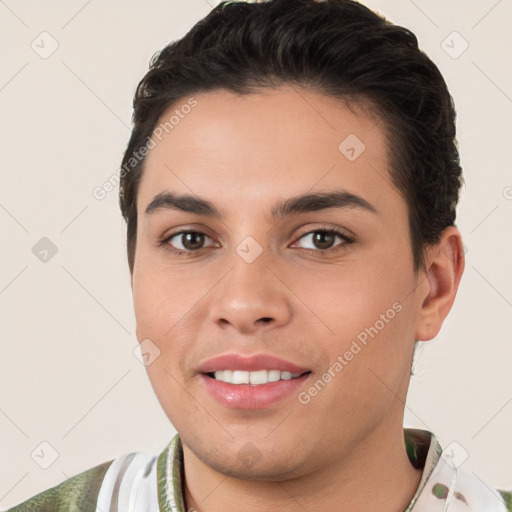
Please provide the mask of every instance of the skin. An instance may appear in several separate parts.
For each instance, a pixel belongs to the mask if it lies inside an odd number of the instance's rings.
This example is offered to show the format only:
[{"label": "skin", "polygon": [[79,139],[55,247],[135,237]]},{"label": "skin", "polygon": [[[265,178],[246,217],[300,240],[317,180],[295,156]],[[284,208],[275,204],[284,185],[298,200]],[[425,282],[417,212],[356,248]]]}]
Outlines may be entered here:
[{"label": "skin", "polygon": [[[405,510],[418,485],[422,472],[413,468],[406,455],[403,438],[403,416],[415,340],[429,340],[437,334],[452,305],[464,267],[461,237],[456,227],[447,227],[438,245],[428,248],[425,269],[414,274],[406,202],[391,183],[384,131],[380,123],[360,109],[348,109],[341,101],[287,85],[241,97],[225,90],[196,94],[197,106],[148,153],[138,195],[138,233],[132,283],[138,340],[151,339],[161,353],[146,369],[160,403],[183,440],[187,507],[206,512],[233,510],[266,511],[340,510],[363,511],[375,505],[375,496],[379,496],[379,511]],[[307,390],[351,345],[361,331],[373,325],[397,301],[403,309],[307,404],[300,404],[296,393],[262,410],[228,409],[211,398],[196,370],[200,363],[221,353],[271,354],[312,370],[311,376],[299,391]],[[375,207],[376,213],[357,206],[297,213],[275,221],[270,214],[275,203],[302,194],[341,189],[361,197]],[[209,201],[222,213],[219,218],[162,208],[145,215],[145,208],[161,192],[192,195]],[[349,134],[355,134],[367,147],[355,161],[349,161],[337,148]],[[311,235],[323,227],[339,229],[356,240],[349,244],[337,237],[322,247]],[[255,239],[263,251],[253,263],[247,263],[235,250],[248,235]],[[186,228],[207,234],[192,250],[180,234],[161,246],[159,241]],[[237,456],[247,442],[260,459],[248,467]],[[172,246],[185,252],[181,256],[171,251]]]}]

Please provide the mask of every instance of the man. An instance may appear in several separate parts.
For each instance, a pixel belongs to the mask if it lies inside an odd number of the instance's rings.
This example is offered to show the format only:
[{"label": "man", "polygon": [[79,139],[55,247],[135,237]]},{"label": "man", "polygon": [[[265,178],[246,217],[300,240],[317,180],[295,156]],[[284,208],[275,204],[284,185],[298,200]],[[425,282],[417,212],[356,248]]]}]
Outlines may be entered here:
[{"label": "man", "polygon": [[224,2],[182,38],[157,54],[135,94],[132,135],[121,165],[120,205],[127,224],[127,245],[139,342],[161,354],[146,368],[159,401],[178,434],[158,457],[135,452],[92,468],[10,510],[158,511],[363,511],[512,511],[511,493],[495,491],[459,467],[457,450],[444,453],[432,432],[403,428],[403,416],[415,343],[435,338],[452,306],[464,268],[461,234],[455,225],[455,209],[462,179],[455,136],[455,111],[439,69],[418,49],[415,36],[350,0],[274,0],[260,3]]}]

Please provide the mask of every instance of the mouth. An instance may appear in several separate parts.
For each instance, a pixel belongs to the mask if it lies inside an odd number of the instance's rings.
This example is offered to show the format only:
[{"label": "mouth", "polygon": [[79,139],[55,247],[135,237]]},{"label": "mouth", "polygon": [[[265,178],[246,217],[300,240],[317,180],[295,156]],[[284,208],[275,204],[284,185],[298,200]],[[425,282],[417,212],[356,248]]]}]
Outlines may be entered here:
[{"label": "mouth", "polygon": [[267,408],[278,403],[282,404],[284,400],[291,399],[313,374],[311,370],[270,354],[244,354],[231,352],[222,354],[202,362],[196,369],[198,373],[207,396],[214,399],[217,404],[230,409],[254,410]]}]

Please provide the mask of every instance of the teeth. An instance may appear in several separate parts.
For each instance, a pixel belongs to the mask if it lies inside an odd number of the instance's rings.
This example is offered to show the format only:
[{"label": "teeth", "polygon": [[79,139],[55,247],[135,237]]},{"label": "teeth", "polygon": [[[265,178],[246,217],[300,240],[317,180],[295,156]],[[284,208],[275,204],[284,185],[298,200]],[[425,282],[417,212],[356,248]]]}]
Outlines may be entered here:
[{"label": "teeth", "polygon": [[268,373],[268,381],[270,382],[274,382],[280,380],[281,376],[281,372],[278,370],[269,370]]},{"label": "teeth", "polygon": [[235,371],[237,370],[233,371],[232,379],[232,383],[235,384],[249,384],[249,372],[243,371]]},{"label": "teeth", "polygon": [[247,371],[237,370],[225,370],[214,372],[215,379],[228,383],[235,384],[248,384],[257,385],[266,384],[271,382],[275,382],[279,380],[288,380],[299,377],[301,374],[294,374],[288,371],[270,370]]},{"label": "teeth", "polygon": [[261,371],[244,372],[242,373],[247,373],[249,382],[254,385],[264,384],[268,383],[268,371],[266,370],[259,370]]}]

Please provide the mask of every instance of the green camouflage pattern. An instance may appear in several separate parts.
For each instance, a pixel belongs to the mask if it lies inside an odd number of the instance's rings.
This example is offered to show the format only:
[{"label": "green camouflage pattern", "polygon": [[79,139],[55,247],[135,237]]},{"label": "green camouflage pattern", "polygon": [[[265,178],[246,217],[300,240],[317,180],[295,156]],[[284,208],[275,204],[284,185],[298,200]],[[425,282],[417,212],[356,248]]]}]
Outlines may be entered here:
[{"label": "green camouflage pattern", "polygon": [[101,464],[70,478],[58,485],[36,495],[24,502],[12,508],[8,509],[8,512],[95,512],[97,499],[104,476],[113,460]]}]

